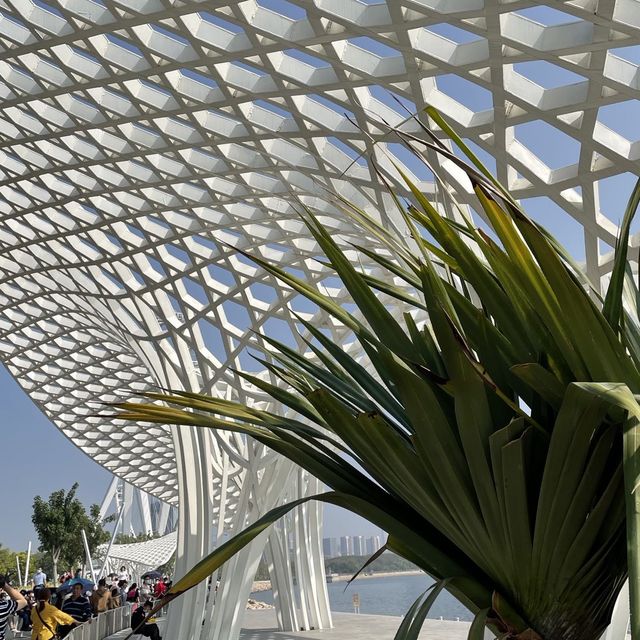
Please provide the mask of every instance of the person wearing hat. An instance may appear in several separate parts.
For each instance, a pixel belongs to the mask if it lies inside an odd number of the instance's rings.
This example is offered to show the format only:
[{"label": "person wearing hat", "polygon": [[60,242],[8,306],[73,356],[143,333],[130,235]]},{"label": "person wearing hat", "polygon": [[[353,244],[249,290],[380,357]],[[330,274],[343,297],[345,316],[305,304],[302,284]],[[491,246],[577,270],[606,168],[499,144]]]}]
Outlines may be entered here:
[{"label": "person wearing hat", "polygon": [[32,582],[34,591],[46,587],[47,575],[43,572],[42,568],[38,568],[36,572],[33,577]]}]

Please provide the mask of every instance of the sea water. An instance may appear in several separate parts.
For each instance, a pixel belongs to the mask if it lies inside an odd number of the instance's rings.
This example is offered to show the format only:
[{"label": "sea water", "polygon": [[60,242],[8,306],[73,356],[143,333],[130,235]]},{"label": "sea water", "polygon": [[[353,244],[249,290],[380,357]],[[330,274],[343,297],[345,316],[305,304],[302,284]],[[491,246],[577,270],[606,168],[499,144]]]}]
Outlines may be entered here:
[{"label": "sea water", "polygon": [[[331,611],[342,612],[354,612],[353,597],[357,593],[360,603],[360,613],[397,616],[403,616],[419,596],[432,584],[433,580],[424,574],[414,575],[399,574],[379,577],[374,576],[357,579],[346,588],[347,582],[335,582],[327,584]],[[429,612],[428,617],[437,619],[441,617],[446,620],[473,620],[472,614],[452,596],[444,590],[439,596]],[[271,590],[252,594],[251,598],[273,605],[273,595]]]}]

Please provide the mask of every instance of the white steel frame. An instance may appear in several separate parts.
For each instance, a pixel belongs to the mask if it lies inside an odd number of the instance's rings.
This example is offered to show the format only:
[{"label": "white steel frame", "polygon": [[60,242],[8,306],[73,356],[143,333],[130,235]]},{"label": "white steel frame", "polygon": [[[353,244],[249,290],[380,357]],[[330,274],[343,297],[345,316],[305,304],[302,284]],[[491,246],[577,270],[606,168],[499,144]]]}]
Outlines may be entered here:
[{"label": "white steel frame", "polygon": [[100,562],[102,567],[101,575],[105,576],[111,573],[118,573],[123,565],[131,577],[130,581],[140,584],[142,575],[149,571],[154,570],[168,562],[176,551],[177,533],[174,531],[163,536],[140,542],[121,544],[106,544],[99,547],[96,552],[96,559]]},{"label": "white steel frame", "polygon": [[100,518],[105,519],[108,515],[118,516],[118,525],[113,532],[136,535],[141,533],[159,536],[167,534],[172,530],[172,506],[165,502],[157,502],[157,512],[152,513],[152,497],[136,487],[125,482],[116,476],[113,476],[100,507]]},{"label": "white steel frame", "polygon": [[[293,466],[238,435],[140,425],[115,425],[94,417],[94,400],[114,400],[157,386],[204,391],[263,406],[268,400],[241,381],[231,369],[258,370],[245,353],[264,346],[252,331],[265,331],[304,347],[295,334],[294,310],[327,329],[349,349],[347,334],[236,252],[237,247],[283,263],[346,302],[327,269],[314,260],[317,250],[294,211],[296,199],[315,210],[340,243],[352,240],[353,228],[334,206],[327,188],[380,215],[386,225],[394,222],[371,160],[393,181],[397,178],[391,159],[403,165],[404,157],[387,130],[389,124],[416,130],[400,101],[411,111],[430,103],[442,109],[496,164],[497,175],[520,198],[547,197],[581,226],[588,275],[596,284],[607,274],[619,216],[598,198],[603,181],[637,169],[640,143],[603,124],[601,115],[608,106],[638,99],[640,71],[633,47],[640,46],[640,3],[636,0],[582,0],[535,2],[527,0],[271,0],[0,0],[0,354],[13,376],[73,443],[125,482],[179,507],[178,576],[218,543],[275,504],[318,489]],[[320,551],[318,507],[309,505],[257,541],[227,566],[215,606],[204,585],[172,610],[168,635],[193,638],[236,637],[251,574],[266,543],[278,592],[279,620],[284,629],[330,626]],[[518,139],[518,126],[542,122],[580,146],[575,163],[558,167],[537,156]],[[529,78],[520,65],[542,62],[578,78],[547,88]],[[455,77],[490,95],[490,106],[482,107],[448,91],[446,79]],[[470,202],[469,187],[450,164],[442,163],[461,199]],[[526,12],[547,5],[557,12],[537,19]],[[415,175],[421,188],[434,192],[429,176]],[[301,580],[296,593],[291,580],[293,563]],[[638,237],[633,236],[631,260],[637,261]],[[288,556],[290,537],[296,538],[296,555]]]}]

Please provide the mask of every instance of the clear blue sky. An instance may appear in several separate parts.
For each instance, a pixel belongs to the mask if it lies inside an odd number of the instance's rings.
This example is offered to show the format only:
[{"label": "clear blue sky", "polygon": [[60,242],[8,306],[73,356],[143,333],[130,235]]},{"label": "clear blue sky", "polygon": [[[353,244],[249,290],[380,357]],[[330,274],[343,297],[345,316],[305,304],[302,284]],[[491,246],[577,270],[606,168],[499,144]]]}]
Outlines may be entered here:
[{"label": "clear blue sky", "polygon": [[80,483],[79,497],[85,504],[100,503],[109,484],[110,474],[78,449],[51,423],[17,384],[4,367],[0,367],[0,405],[2,413],[0,430],[3,456],[1,477],[3,486],[0,495],[0,517],[3,525],[0,531],[0,544],[15,550],[25,550],[30,539],[37,547],[37,539],[31,523],[32,502],[35,495],[48,496],[52,491],[62,488],[69,489],[76,480]]}]

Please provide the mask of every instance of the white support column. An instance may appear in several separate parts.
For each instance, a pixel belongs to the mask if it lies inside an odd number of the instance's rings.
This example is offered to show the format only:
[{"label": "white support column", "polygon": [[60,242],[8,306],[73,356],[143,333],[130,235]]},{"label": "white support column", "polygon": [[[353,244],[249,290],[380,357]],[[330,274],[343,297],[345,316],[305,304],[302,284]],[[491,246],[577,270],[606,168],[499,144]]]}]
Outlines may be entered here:
[{"label": "white support column", "polygon": [[[238,640],[246,605],[257,568],[269,535],[267,529],[239,553],[225,564],[222,573],[220,588],[216,597],[210,627],[201,640],[216,640],[221,637],[227,640]],[[289,485],[293,464],[283,459],[278,459],[276,464],[270,464],[259,473],[252,465],[256,450],[262,451],[262,446],[252,442],[251,446],[253,450],[249,456],[249,464],[246,472],[234,525],[229,535],[237,533],[250,523],[281,502]]]},{"label": "white support column", "polygon": [[133,524],[133,510],[134,490],[133,486],[128,483],[123,483],[123,501],[124,509],[122,519],[122,534],[131,535],[135,533],[135,530]]},{"label": "white support column", "polygon": [[157,529],[156,533],[160,535],[165,535],[167,527],[169,515],[171,510],[171,506],[166,502],[162,502],[158,518]]},{"label": "white support column", "polygon": [[[218,635],[224,632],[229,640],[234,640],[233,636],[228,631],[233,623],[233,619],[236,613],[239,591],[239,578],[243,577],[246,570],[247,561],[251,565],[254,558],[247,558],[250,546],[229,560],[223,567],[220,582],[220,587],[214,598],[210,598],[207,617],[208,625],[202,636],[202,640],[213,640],[222,636]],[[239,499],[234,525],[230,535],[244,527],[250,498],[251,486],[247,483],[245,473],[245,479]],[[222,539],[222,534],[219,530],[216,535],[218,544]]]},{"label": "white support column", "polygon": [[[296,568],[298,599],[300,603],[300,629],[306,630],[311,628],[309,614],[304,595],[304,587],[309,579],[309,572],[305,557],[307,550],[305,542],[304,527],[303,523],[305,508],[303,505],[295,509],[292,513],[292,538],[295,564]],[[300,482],[300,475],[302,471],[298,470],[296,481],[297,497],[304,493],[303,489]]]},{"label": "white support column", "polygon": [[[328,602],[328,597],[321,542],[321,505],[311,502],[295,509],[281,524],[274,528],[268,546],[270,565],[270,571],[280,630],[291,631],[331,628],[332,620]],[[320,483],[301,469],[297,469],[295,482],[291,486],[292,495],[288,498],[293,499],[315,494],[320,491]],[[290,537],[294,551],[293,557],[289,552]],[[294,585],[293,575],[298,578]]]},{"label": "white support column", "polygon": [[[211,531],[213,518],[211,489],[213,484],[210,463],[211,457],[210,436],[207,430],[187,427],[171,427],[177,471],[179,504],[178,534],[174,580],[181,577],[211,551]],[[206,599],[206,584],[203,583],[169,605],[166,636],[170,638],[184,638],[190,640],[198,640],[202,631],[202,624]],[[166,366],[158,350],[147,344],[132,344],[135,349],[148,365],[159,385],[165,388],[178,389],[198,389],[192,367],[186,367],[187,360],[191,364],[191,355],[180,347],[175,355],[183,361],[182,371],[185,379],[180,378],[173,368]]]},{"label": "white support column", "polygon": [[238,640],[246,607],[246,603],[250,594],[253,581],[268,535],[266,530],[244,549],[225,564],[222,573],[220,586],[214,606],[212,623],[208,630],[204,630],[202,638],[208,640],[214,640],[221,638],[228,640]]},{"label": "white support column", "polygon": [[[297,507],[297,522],[296,552],[298,583],[300,594],[301,608],[304,613],[304,619],[305,629],[323,629],[332,627],[332,620],[328,602],[328,597],[324,567],[324,560],[321,545],[321,508],[319,504],[312,502]],[[320,482],[315,478],[310,477],[304,470],[298,468],[298,480],[297,484],[299,498],[317,493],[320,487]]]},{"label": "white support column", "polygon": [[[117,496],[118,484],[121,480],[116,476],[114,475],[111,481],[103,499],[100,508],[99,516],[102,521],[105,518],[109,509],[114,499],[117,503]],[[118,509],[116,506],[116,512]]]},{"label": "white support column", "polygon": [[[24,577],[25,581],[25,585],[29,585],[29,570],[31,554],[32,543],[29,540],[27,554],[25,565],[25,572]],[[53,576],[54,580],[57,580],[57,576]]]},{"label": "white support column", "polygon": [[136,491],[139,503],[140,509],[140,514],[142,522],[142,527],[145,534],[149,534],[153,533],[153,528],[151,519],[151,515],[149,501],[149,497],[147,493],[140,491]]},{"label": "white support column", "polygon": [[627,635],[627,631],[629,624],[630,612],[629,589],[629,583],[627,579],[624,584],[615,603],[610,624],[602,636],[600,640],[625,640]]},{"label": "white support column", "polygon": [[[210,538],[212,515],[210,495],[211,479],[208,462],[209,450],[206,431],[194,429],[174,427],[173,432],[178,476],[180,508],[178,524],[178,543],[176,555],[175,579],[179,579],[205,556],[211,551]],[[170,605],[166,636],[173,638],[185,638],[196,640],[201,632],[207,584],[203,583]]]},{"label": "white support column", "polygon": [[[82,529],[81,534],[85,551],[86,557],[86,561],[88,564],[90,570],[91,578],[92,582],[96,580],[96,576],[93,563],[85,531],[86,530]],[[54,580],[57,581],[57,576],[54,576]]]},{"label": "white support column", "polygon": [[288,528],[285,520],[275,526],[270,534],[266,552],[278,624],[279,630],[293,630],[298,629],[298,611],[295,588],[293,580],[293,573],[290,569],[290,558],[288,552]]}]

